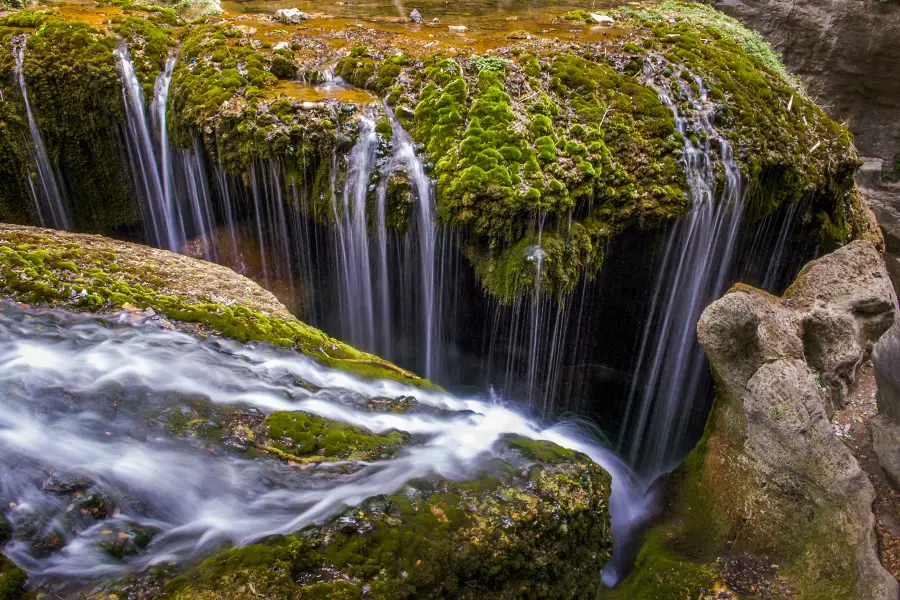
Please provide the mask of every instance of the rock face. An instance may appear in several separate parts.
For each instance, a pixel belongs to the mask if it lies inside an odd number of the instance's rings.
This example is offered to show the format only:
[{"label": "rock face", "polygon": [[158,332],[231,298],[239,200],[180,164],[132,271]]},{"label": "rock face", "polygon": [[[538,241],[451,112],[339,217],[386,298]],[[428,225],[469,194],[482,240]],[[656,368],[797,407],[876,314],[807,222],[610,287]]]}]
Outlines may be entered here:
[{"label": "rock face", "polygon": [[900,328],[896,324],[879,340],[873,353],[873,361],[878,388],[877,401],[880,415],[871,422],[873,448],[887,477],[896,488],[900,490]]},{"label": "rock face", "polygon": [[[779,559],[781,574],[804,592],[801,597],[896,599],[898,583],[883,569],[876,554],[871,507],[873,487],[848,448],[837,438],[827,415],[843,405],[858,366],[895,319],[897,300],[881,257],[872,245],[859,240],[807,265],[781,299],[745,286],[737,286],[703,313],[697,332],[718,382],[718,402],[712,418],[697,476],[706,492],[707,513],[727,533],[740,523],[740,535],[731,552]],[[731,482],[726,493],[713,491]]]},{"label": "rock face", "polygon": [[783,56],[786,66],[805,81],[812,96],[819,99],[834,119],[848,122],[862,155],[883,157],[892,163],[900,151],[900,43],[900,4],[893,2],[833,0],[814,0],[803,2],[788,0],[768,0],[761,2],[742,0],[718,0],[715,4],[717,8],[741,20],[750,27],[761,32]]}]

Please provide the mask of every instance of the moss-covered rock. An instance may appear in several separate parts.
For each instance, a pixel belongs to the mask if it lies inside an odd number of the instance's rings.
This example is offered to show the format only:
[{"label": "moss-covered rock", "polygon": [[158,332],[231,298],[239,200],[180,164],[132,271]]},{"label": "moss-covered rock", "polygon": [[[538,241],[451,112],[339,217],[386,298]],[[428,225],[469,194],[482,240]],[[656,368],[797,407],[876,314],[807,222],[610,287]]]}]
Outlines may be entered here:
[{"label": "moss-covered rock", "polygon": [[244,598],[248,589],[258,598],[524,598],[592,598],[599,584],[600,571],[611,553],[608,516],[609,476],[583,455],[568,452],[545,442],[524,442],[514,437],[506,443],[530,448],[542,458],[539,465],[524,453],[514,452],[509,461],[496,463],[495,474],[464,483],[438,478],[412,481],[399,493],[373,498],[322,525],[307,528],[294,535],[220,553],[166,585],[166,598],[179,599]]},{"label": "moss-covered rock", "polygon": [[[764,217],[781,204],[806,200],[811,204],[811,226],[827,249],[848,242],[859,219],[850,189],[858,161],[848,130],[828,119],[803,93],[762,39],[705,5],[666,1],[616,11],[617,34],[598,41],[559,41],[536,34],[530,39],[505,40],[488,54],[443,54],[422,41],[401,39],[389,32],[322,29],[316,36],[277,29],[264,34],[281,36],[279,45],[233,18],[183,25],[173,13],[129,8],[100,29],[61,20],[58,16],[22,11],[5,18],[6,25],[37,31],[29,41],[25,76],[37,87],[35,105],[55,163],[61,164],[76,203],[77,222],[82,229],[107,228],[138,219],[134,201],[129,201],[111,136],[98,130],[109,115],[122,118],[112,51],[120,35],[130,48],[146,92],[177,39],[181,43],[169,98],[170,139],[179,147],[192,149],[199,138],[214,164],[244,176],[261,160],[276,159],[283,165],[284,180],[306,188],[306,209],[319,223],[332,221],[331,184],[342,180],[332,156],[346,152],[355,135],[358,106],[335,97],[307,102],[292,82],[295,75],[313,83],[322,81],[321,56],[334,45],[343,46],[335,74],[384,98],[434,166],[438,220],[460,231],[461,243],[487,291],[506,303],[535,292],[539,253],[542,257],[540,293],[563,301],[577,284],[601,268],[608,240],[624,228],[656,226],[670,222],[690,208],[681,156],[684,141],[657,90],[668,92],[686,118],[697,112],[691,104],[699,98],[718,136],[730,143],[744,175],[749,219]],[[20,198],[0,201],[0,215],[21,223],[29,213],[22,188],[3,192]],[[2,168],[24,174],[29,168],[20,145],[11,144]],[[390,199],[389,223],[401,229],[407,224],[406,201]],[[0,103],[0,122],[21,130],[21,107]],[[55,108],[52,93],[73,87],[77,102]],[[707,134],[693,122],[686,133],[699,144]],[[76,79],[59,65],[74,62],[84,72]],[[379,133],[389,140],[388,122],[380,115]],[[0,50],[0,75],[12,63]],[[50,120],[76,110],[81,117]],[[724,183],[724,169],[717,167],[717,186]],[[583,10],[565,17],[584,21]],[[76,138],[83,147],[69,151]]]},{"label": "moss-covered rock", "polygon": [[142,309],[151,308],[176,321],[195,324],[205,330],[242,341],[259,341],[297,349],[328,365],[361,375],[398,379],[427,387],[429,383],[375,356],[360,352],[297,320],[268,292],[227,268],[165,251],[100,237],[9,225],[0,225],[0,293],[31,304],[62,306],[76,310],[107,311],[132,306]]},{"label": "moss-covered rock", "polygon": [[[71,22],[51,13],[25,11],[0,18],[0,79],[3,83],[6,111],[18,115],[7,123],[16,131],[6,139],[10,146],[0,151],[18,157],[16,172],[28,174],[34,169],[27,158],[30,141],[23,102],[13,73],[12,38],[17,35],[28,35],[24,53],[24,75],[33,112],[46,145],[50,160],[62,175],[63,187],[67,190],[75,228],[85,230],[106,231],[137,220],[138,212],[129,190],[127,165],[123,161],[115,122],[124,115],[118,73],[113,52],[117,44],[116,38],[105,31],[83,23]],[[25,187],[14,184],[0,192],[0,213],[21,214],[31,203]],[[22,181],[21,175],[13,179]]]}]

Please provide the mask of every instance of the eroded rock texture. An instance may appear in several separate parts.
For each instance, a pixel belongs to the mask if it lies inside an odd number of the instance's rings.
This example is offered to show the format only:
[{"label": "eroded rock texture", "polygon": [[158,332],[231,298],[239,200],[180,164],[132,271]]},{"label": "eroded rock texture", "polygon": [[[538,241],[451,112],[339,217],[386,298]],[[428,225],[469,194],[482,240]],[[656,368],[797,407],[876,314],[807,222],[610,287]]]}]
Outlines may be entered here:
[{"label": "eroded rock texture", "polygon": [[725,494],[712,493],[707,500],[724,525],[733,528],[740,520],[742,532],[733,549],[755,556],[784,554],[786,548],[796,549],[791,567],[795,586],[802,587],[816,578],[832,598],[897,598],[897,583],[882,567],[876,554],[871,507],[873,487],[848,448],[836,436],[828,416],[843,405],[857,369],[879,338],[895,321],[897,301],[881,257],[872,245],[860,240],[807,265],[781,299],[745,286],[738,286],[705,310],[697,331],[718,381],[718,404],[699,477],[701,485],[717,486],[725,475],[740,483]]}]

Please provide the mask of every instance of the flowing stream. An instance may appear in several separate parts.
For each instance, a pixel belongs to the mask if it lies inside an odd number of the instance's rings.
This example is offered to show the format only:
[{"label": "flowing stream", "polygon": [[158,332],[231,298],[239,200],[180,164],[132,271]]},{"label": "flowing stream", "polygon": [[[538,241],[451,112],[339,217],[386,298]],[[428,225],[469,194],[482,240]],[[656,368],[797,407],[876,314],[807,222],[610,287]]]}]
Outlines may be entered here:
[{"label": "flowing stream", "polygon": [[31,158],[36,170],[36,176],[28,179],[29,191],[35,206],[36,213],[42,226],[58,229],[69,229],[69,220],[66,209],[66,200],[55,169],[50,162],[44,142],[31,107],[26,84],[24,70],[25,51],[28,37],[24,35],[14,39],[15,73],[25,106],[32,141]]},{"label": "flowing stream", "polygon": [[[45,539],[55,535],[56,551],[22,539],[7,545],[6,554],[29,571],[35,582],[118,576],[164,562],[195,560],[227,542],[244,545],[270,535],[288,533],[325,519],[372,496],[397,491],[413,478],[437,475],[456,479],[476,476],[501,435],[511,433],[552,441],[585,452],[614,475],[611,516],[617,541],[643,509],[628,470],[609,452],[570,422],[547,428],[501,404],[418,389],[391,381],[362,381],[346,373],[324,367],[295,352],[213,338],[203,339],[162,327],[159,321],[126,312],[106,317],[27,308],[0,302],[0,385],[7,391],[0,419],[0,496],[18,538]],[[358,464],[356,469],[341,463],[303,471],[274,460],[251,460],[235,454],[211,452],[198,439],[173,437],[152,426],[153,415],[188,407],[199,399],[244,407],[248,411],[299,410],[380,432],[403,430],[427,440],[408,447],[395,459]],[[420,404],[437,410],[400,414],[366,412],[365,397],[414,396]],[[147,547],[116,559],[103,546],[111,538],[131,540],[141,531],[156,531]],[[104,497],[117,507],[102,520],[92,519],[65,491],[77,487],[81,498]],[[610,564],[606,576],[614,581],[617,566]],[[315,386],[315,393],[301,386],[301,381]]]}]

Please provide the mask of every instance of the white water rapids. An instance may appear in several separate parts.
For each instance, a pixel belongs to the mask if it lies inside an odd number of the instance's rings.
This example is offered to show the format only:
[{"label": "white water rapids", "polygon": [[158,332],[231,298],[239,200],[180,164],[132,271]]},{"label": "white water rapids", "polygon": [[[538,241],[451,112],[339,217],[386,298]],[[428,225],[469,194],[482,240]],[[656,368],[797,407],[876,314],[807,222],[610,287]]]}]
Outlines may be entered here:
[{"label": "white water rapids", "polygon": [[[611,454],[570,423],[547,428],[500,404],[423,390],[392,381],[362,381],[342,371],[329,369],[293,351],[214,338],[206,339],[160,327],[158,321],[136,322],[132,313],[103,317],[0,303],[0,498],[19,539],[21,530],[64,531],[62,549],[49,553],[22,539],[9,543],[5,553],[28,571],[33,582],[118,576],[167,562],[188,563],[214,551],[223,543],[248,544],[270,535],[288,533],[327,518],[374,495],[395,492],[413,478],[437,475],[457,479],[474,477],[502,434],[510,433],[549,440],[586,453],[613,474],[613,535],[621,537],[644,512],[626,468]],[[381,432],[396,429],[423,436],[424,442],[409,446],[394,460],[374,461],[353,470],[337,463],[303,471],[276,460],[243,458],[226,452],[209,452],[200,440],[167,436],[147,425],[149,412],[188,405],[199,398],[258,411],[299,410]],[[53,481],[88,480],[87,494],[98,494],[118,508],[104,519],[81,518]],[[146,548],[131,556],[115,559],[99,543],[113,532],[131,532],[136,527],[158,531]],[[393,397],[413,396],[429,411],[400,414],[366,412],[363,397]],[[607,567],[606,580],[615,580],[615,567]],[[317,392],[301,387],[300,382],[311,384]]]}]

